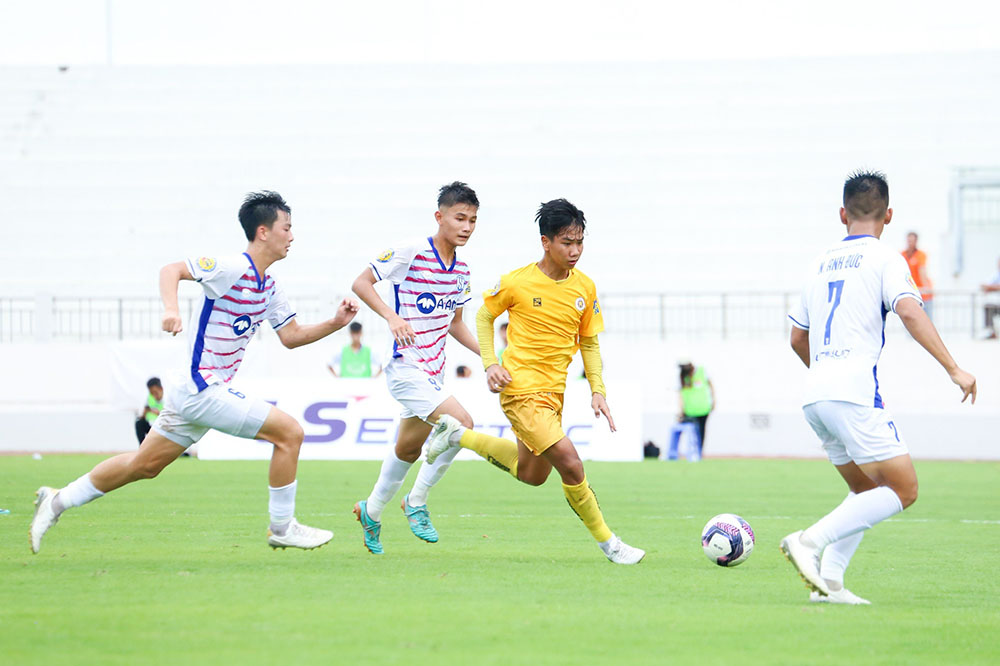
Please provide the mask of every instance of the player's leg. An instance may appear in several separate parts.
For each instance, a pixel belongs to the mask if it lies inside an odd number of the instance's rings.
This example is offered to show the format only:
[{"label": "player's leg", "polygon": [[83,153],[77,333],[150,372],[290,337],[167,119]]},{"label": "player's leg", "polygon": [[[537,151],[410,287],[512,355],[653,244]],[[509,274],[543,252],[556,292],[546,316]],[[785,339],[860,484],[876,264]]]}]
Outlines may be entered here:
[{"label": "player's leg", "polygon": [[810,585],[827,596],[832,591],[816,570],[818,581],[811,578],[795,560],[789,550],[799,550],[815,558],[817,566],[820,553],[831,544],[864,531],[901,511],[916,499],[916,475],[906,448],[890,415],[884,410],[837,402],[822,402],[806,407],[808,419],[810,409],[827,434],[842,445],[836,457],[831,455],[831,461],[839,467],[853,461],[877,486],[848,497],[837,507],[810,527],[783,540],[782,547]]},{"label": "player's leg", "polygon": [[[820,565],[820,572],[832,593],[836,594],[844,589],[844,575],[850,561],[863,539],[864,532],[860,532],[829,544],[822,553]],[[849,487],[848,499],[859,493],[876,488],[877,484],[858,467],[855,463],[852,461],[835,467]],[[868,602],[848,592],[844,595],[852,603],[868,603]],[[829,600],[814,594],[813,600],[818,601]]]},{"label": "player's leg", "polygon": [[626,544],[610,530],[605,521],[598,501],[586,477],[583,464],[574,446],[568,437],[564,436],[555,443],[541,451],[540,455],[560,474],[564,494],[570,506],[597,542],[610,561],[621,564],[635,564],[642,560],[646,552]]},{"label": "player's leg", "polygon": [[[427,505],[429,490],[442,479],[461,447],[451,447],[441,453],[431,462],[422,462],[412,489],[402,499],[401,508],[408,521],[412,533],[422,540],[432,543],[438,542],[439,536],[431,521]],[[448,397],[425,419],[431,423],[436,423],[445,415],[455,420],[464,428],[471,429],[473,425],[471,416],[454,397]],[[415,451],[418,457],[423,440]]]},{"label": "player's leg", "polygon": [[43,486],[36,493],[36,509],[29,531],[33,553],[39,552],[42,537],[54,525],[65,510],[88,503],[111,491],[138,480],[154,478],[183,452],[186,447],[174,442],[155,431],[150,431],[137,451],[117,455],[103,461],[86,474],[60,489]]},{"label": "player's leg", "polygon": [[400,489],[409,470],[420,454],[421,448],[432,427],[417,415],[401,418],[395,448],[388,452],[381,467],[379,476],[368,498],[355,503],[354,512],[363,529],[364,544],[372,554],[380,554],[384,551],[380,541],[381,518],[384,508]]}]

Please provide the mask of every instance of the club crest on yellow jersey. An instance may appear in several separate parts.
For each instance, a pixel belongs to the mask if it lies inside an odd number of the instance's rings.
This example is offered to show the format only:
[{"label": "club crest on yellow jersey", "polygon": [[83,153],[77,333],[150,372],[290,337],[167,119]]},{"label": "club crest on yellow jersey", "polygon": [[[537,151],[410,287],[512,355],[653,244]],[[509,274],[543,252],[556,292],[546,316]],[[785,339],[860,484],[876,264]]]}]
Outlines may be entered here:
[{"label": "club crest on yellow jersey", "polygon": [[394,250],[391,249],[387,249],[377,256],[376,261],[383,263],[388,262],[394,255]]},{"label": "club crest on yellow jersey", "polygon": [[197,264],[200,269],[204,271],[209,272],[215,269],[217,265],[217,261],[213,258],[207,257],[201,257],[197,260]]}]

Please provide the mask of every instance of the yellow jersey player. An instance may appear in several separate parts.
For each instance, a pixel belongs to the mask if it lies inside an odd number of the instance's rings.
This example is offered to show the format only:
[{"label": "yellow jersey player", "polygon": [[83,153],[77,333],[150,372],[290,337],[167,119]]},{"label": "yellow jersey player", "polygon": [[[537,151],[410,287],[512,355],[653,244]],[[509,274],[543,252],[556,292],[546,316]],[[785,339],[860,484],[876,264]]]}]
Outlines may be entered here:
[{"label": "yellow jersey player", "polygon": [[[490,390],[499,394],[502,408],[516,436],[517,443],[466,428],[455,418],[442,414],[433,430],[427,454],[428,463],[455,446],[467,447],[526,484],[537,486],[545,482],[553,466],[559,472],[567,501],[613,563],[637,564],[646,552],[626,544],[608,528],[572,441],[564,433],[561,422],[567,369],[577,349],[581,350],[586,375],[592,390],[592,407],[596,416],[604,415],[612,431],[616,430],[605,395],[597,334],[603,330],[603,320],[593,281],[575,267],[582,253],[586,220],[582,211],[563,198],[543,203],[536,216],[543,250],[542,259],[504,275],[495,287],[484,294],[484,304],[477,314],[477,336]],[[508,344],[501,367],[493,350],[494,320],[505,311],[509,313]]]}]

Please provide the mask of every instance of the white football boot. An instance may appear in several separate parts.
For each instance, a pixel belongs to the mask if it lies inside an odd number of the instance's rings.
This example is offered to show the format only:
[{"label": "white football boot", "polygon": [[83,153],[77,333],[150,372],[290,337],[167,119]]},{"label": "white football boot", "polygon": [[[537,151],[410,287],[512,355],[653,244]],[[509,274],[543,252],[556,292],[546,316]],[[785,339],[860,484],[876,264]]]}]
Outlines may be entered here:
[{"label": "white football boot", "polygon": [[36,499],[35,504],[36,508],[29,532],[32,552],[36,554],[40,551],[42,536],[54,525],[58,522],[59,517],[55,512],[52,503],[59,490],[49,487],[42,486],[36,492]]},{"label": "white football boot", "polygon": [[870,605],[871,602],[856,595],[845,588],[835,591],[831,591],[829,595],[825,596],[813,591],[810,594],[809,601],[815,603],[824,603],[854,605]]},{"label": "white football boot", "polygon": [[830,596],[829,586],[820,574],[820,560],[821,550],[802,543],[800,539],[802,532],[801,530],[788,535],[782,540],[780,546],[781,551],[788,560],[798,571],[801,577],[809,588],[825,596]]},{"label": "white football boot", "polygon": [[639,563],[646,554],[644,550],[629,545],[624,542],[617,536],[613,536],[610,544],[606,547],[602,545],[602,549],[609,560],[615,564],[631,565]]},{"label": "white football boot", "polygon": [[463,426],[458,420],[451,416],[443,413],[438,419],[437,423],[433,427],[427,448],[426,463],[433,464],[439,455],[451,448],[457,446],[450,441],[451,435]]},{"label": "white football boot", "polygon": [[333,536],[333,532],[300,524],[293,517],[285,534],[278,536],[268,530],[268,543],[273,549],[291,547],[305,549],[312,549],[320,547],[329,542]]}]

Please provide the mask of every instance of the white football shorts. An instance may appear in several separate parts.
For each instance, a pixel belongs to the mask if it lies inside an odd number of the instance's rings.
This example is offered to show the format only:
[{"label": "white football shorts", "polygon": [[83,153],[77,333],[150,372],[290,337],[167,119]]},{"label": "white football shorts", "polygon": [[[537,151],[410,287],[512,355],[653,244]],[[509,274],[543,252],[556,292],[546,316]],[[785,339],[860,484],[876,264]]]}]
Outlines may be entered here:
[{"label": "white football shorts", "polygon": [[819,438],[831,462],[835,465],[842,465],[852,461],[859,465],[893,458],[908,453],[908,449],[888,410],[841,401],[819,401],[803,407],[806,419]]},{"label": "white football shorts", "polygon": [[213,429],[242,438],[255,439],[273,406],[262,399],[253,398],[223,384],[212,384],[197,394],[190,394],[183,390],[173,390],[167,393],[163,408],[151,428],[174,442],[186,448],[201,439],[208,430]]},{"label": "white football shorts", "polygon": [[400,359],[394,359],[386,365],[385,372],[389,393],[403,407],[401,418],[417,417],[425,420],[446,400],[451,396],[438,378],[432,377],[419,367]]}]

